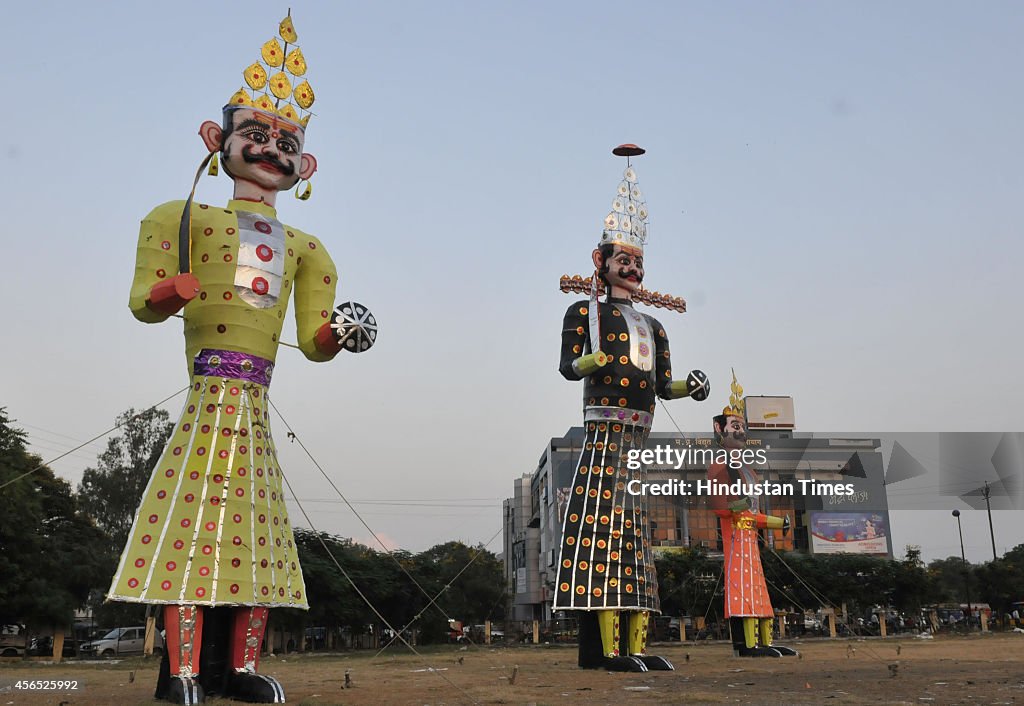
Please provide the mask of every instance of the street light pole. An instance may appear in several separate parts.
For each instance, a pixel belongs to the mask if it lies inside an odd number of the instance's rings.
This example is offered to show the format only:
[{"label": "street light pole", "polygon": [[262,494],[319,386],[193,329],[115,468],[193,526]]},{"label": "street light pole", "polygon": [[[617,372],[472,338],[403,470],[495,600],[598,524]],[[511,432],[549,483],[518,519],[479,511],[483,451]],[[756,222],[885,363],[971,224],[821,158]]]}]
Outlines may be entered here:
[{"label": "street light pole", "polygon": [[971,603],[969,583],[969,576],[968,565],[966,561],[962,532],[962,527],[960,519],[960,511],[955,509],[951,513],[957,520],[961,549],[961,553],[964,569],[965,589],[967,604],[967,626],[969,631],[971,628]]}]

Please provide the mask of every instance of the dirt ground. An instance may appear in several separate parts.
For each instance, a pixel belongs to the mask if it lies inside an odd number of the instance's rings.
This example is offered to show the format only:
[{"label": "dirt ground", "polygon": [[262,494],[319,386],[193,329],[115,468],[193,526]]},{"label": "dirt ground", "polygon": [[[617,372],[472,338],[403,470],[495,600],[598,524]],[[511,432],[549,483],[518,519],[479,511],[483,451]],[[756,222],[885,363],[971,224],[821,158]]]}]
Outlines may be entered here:
[{"label": "dirt ground", "polygon": [[[630,703],[671,704],[1024,704],[1024,633],[919,640],[912,638],[785,641],[801,651],[800,658],[746,659],[733,657],[728,643],[665,643],[650,651],[672,659],[677,671],[633,674],[582,671],[577,668],[575,646],[471,647],[421,648],[422,658],[405,649],[375,657],[372,652],[265,657],[260,671],[276,676],[285,688],[289,703],[303,706],[403,704],[607,704]],[[54,664],[18,661],[0,663],[0,706],[50,704],[61,706],[159,704],[151,699],[157,675],[157,660],[134,659],[117,662]],[[29,692],[12,688],[17,680],[79,679],[78,691]],[[234,703],[219,699],[209,699],[211,706]],[[351,686],[345,689],[345,672],[350,674]]]}]

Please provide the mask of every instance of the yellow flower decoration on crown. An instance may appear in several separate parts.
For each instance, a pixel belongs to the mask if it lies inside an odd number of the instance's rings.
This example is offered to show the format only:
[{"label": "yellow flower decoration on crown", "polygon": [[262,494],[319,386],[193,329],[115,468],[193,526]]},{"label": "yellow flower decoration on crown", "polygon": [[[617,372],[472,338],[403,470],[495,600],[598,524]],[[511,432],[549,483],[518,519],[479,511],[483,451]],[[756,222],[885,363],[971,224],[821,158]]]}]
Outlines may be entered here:
[{"label": "yellow flower decoration on crown", "polygon": [[301,49],[294,45],[298,38],[290,14],[279,23],[279,34],[262,45],[260,51],[262,62],[255,61],[243,71],[243,77],[249,89],[241,88],[229,100],[228,105],[251,107],[280,116],[303,127],[307,126],[311,115],[309,111],[315,100],[315,95],[312,87],[306,79],[294,87],[288,74],[294,77],[303,77],[309,67]]},{"label": "yellow flower decoration on crown", "polygon": [[742,387],[738,382],[733,368],[732,373],[731,393],[729,400],[729,405],[723,409],[723,415],[745,418],[745,401],[743,395],[744,392]]},{"label": "yellow flower decoration on crown", "polygon": [[294,44],[297,40],[297,34],[295,31],[290,14],[279,23],[279,35],[288,43]]}]

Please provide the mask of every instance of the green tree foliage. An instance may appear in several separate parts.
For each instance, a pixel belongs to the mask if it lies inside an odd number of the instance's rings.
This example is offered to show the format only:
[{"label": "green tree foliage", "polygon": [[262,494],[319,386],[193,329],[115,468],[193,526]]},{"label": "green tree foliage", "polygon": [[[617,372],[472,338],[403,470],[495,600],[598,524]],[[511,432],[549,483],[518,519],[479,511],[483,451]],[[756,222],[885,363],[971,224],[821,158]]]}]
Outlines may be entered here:
[{"label": "green tree foliage", "polygon": [[[504,608],[507,597],[502,563],[494,555],[481,546],[471,547],[457,541],[437,545],[413,557],[410,573],[431,597],[440,594],[434,606],[428,608],[418,623],[424,643],[443,641],[448,631],[448,618],[460,621],[465,625],[479,624],[487,620],[501,620],[504,616]],[[413,586],[414,592],[412,600],[418,611],[429,603],[429,599]]]},{"label": "green tree foliage", "polygon": [[661,552],[654,556],[659,582],[659,592],[662,614],[672,616],[720,616],[723,590],[720,578],[722,563],[710,559],[703,548],[692,548]]},{"label": "green tree foliage", "polygon": [[0,490],[0,497],[4,510],[0,514],[0,624],[26,622],[35,625],[65,625],[70,622],[73,611],[84,604],[91,588],[104,581],[106,540],[103,534],[81,511],[68,483],[54,475],[52,470],[42,465],[42,459],[27,452],[25,432],[13,426],[5,410],[0,409],[0,486],[29,471],[35,471]]},{"label": "green tree foliage", "polygon": [[350,540],[301,528],[295,528],[295,538],[311,611],[305,617],[305,624],[310,625],[352,628],[354,634],[363,633],[370,626],[379,626],[381,622],[337,567],[335,561],[348,573],[352,581],[390,624],[399,627],[411,618],[409,599],[414,588],[402,573],[392,557]]},{"label": "green tree foliage", "polygon": [[77,493],[83,507],[109,537],[110,548],[118,555],[126,543],[134,516],[153,469],[174,427],[166,410],[150,409],[138,413],[133,409],[129,409],[116,418],[122,433],[108,439],[107,448],[98,458],[96,468],[86,468]]},{"label": "green tree foliage", "polygon": [[850,615],[867,616],[875,606],[891,606],[908,609],[924,600],[924,595],[913,586],[913,581],[918,580],[924,575],[919,553],[913,553],[904,562],[893,561],[886,558],[853,554],[811,555],[793,552],[776,555],[762,551],[762,561],[774,606],[791,606],[797,609],[814,611],[824,606],[840,607],[844,602]]},{"label": "green tree foliage", "polygon": [[927,573],[934,588],[936,604],[946,602],[959,603],[966,602],[966,596],[969,588],[972,602],[979,602],[980,593],[974,565],[966,564],[960,556],[951,556],[944,559],[936,559],[928,564]]},{"label": "green tree foliage", "polygon": [[927,568],[922,560],[920,547],[912,546],[907,546],[905,557],[902,561],[891,563],[891,572],[893,588],[892,599],[892,604],[896,609],[911,615],[918,615],[924,606],[935,603],[938,598],[938,592],[933,583],[929,581],[929,576]]},{"label": "green tree foliage", "polygon": [[[285,619],[295,628],[302,625],[349,628],[356,635],[371,629],[381,631],[385,625],[360,596],[335,563],[340,564],[358,588],[391,626],[400,630],[428,605],[429,600],[411,580],[410,575],[431,598],[441,592],[435,604],[427,609],[413,627],[419,631],[421,642],[440,642],[446,639],[449,617],[470,624],[503,617],[505,598],[503,567],[492,552],[455,542],[444,543],[417,555],[399,551],[384,553],[345,539],[297,527],[295,537],[310,605],[309,613],[295,611]],[[482,553],[470,564],[477,552]],[[451,581],[451,586],[440,592]]]},{"label": "green tree foliage", "polygon": [[1005,553],[1001,558],[976,567],[975,572],[979,588],[977,593],[972,593],[972,600],[980,600],[988,603],[996,614],[1001,615],[1011,612],[1013,603],[1024,600],[1024,543]]}]

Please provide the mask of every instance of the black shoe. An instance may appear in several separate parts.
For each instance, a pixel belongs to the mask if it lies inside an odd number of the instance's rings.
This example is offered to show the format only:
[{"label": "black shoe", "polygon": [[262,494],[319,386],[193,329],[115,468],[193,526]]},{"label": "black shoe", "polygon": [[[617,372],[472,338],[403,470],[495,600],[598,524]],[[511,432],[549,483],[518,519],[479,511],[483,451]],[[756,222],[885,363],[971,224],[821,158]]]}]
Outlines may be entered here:
[{"label": "black shoe", "polygon": [[782,653],[773,647],[760,647],[750,648],[744,647],[736,652],[737,656],[744,657],[781,657]]},{"label": "black shoe", "polygon": [[645,672],[649,669],[640,658],[635,656],[618,656],[620,657],[604,658],[602,668],[608,671],[619,672]]},{"label": "black shoe", "polygon": [[231,676],[228,685],[227,697],[251,703],[285,703],[285,696],[282,686],[275,678],[268,676],[250,672],[233,672]]},{"label": "black shoe", "polygon": [[633,657],[642,661],[649,671],[674,671],[674,667],[670,661],[663,657],[646,655],[634,655]]},{"label": "black shoe", "polygon": [[776,650],[781,653],[782,656],[798,656],[799,652],[792,648],[785,646],[775,644],[771,644],[771,648]]},{"label": "black shoe", "polygon": [[205,696],[202,687],[200,686],[197,678],[175,676],[170,678],[169,687],[165,696],[166,700],[184,706],[193,706],[205,702]]}]

